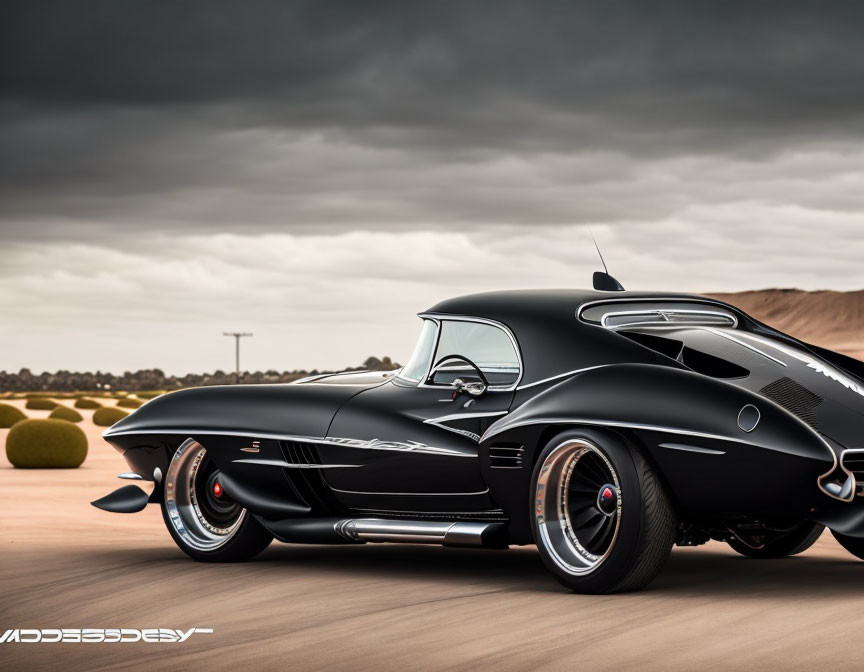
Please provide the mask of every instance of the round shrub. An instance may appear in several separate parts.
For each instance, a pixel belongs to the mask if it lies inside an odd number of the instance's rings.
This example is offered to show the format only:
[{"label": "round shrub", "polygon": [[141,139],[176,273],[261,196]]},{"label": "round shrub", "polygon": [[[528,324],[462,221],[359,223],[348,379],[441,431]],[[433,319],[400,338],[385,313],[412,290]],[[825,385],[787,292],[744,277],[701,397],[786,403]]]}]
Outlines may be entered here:
[{"label": "round shrub", "polygon": [[141,400],[132,398],[123,398],[116,403],[117,407],[128,408],[138,408],[145,403]]},{"label": "round shrub", "polygon": [[26,409],[41,410],[52,410],[57,406],[56,402],[50,399],[41,397],[29,397],[25,405]]},{"label": "round shrub", "polygon": [[63,420],[75,423],[82,421],[83,419],[82,415],[73,409],[59,404],[49,415],[49,418]]},{"label": "round shrub", "polygon": [[137,392],[136,395],[139,399],[148,400],[155,398],[164,394],[164,391],[150,391],[146,392]]},{"label": "round shrub", "polygon": [[64,420],[50,419],[29,419],[19,422],[9,430],[6,443],[6,457],[12,465],[19,468],[76,468],[82,464],[87,454],[87,440],[83,431],[74,424]]},{"label": "round shrub", "polygon": [[93,422],[98,426],[109,427],[129,414],[124,411],[115,407],[104,407],[96,410],[93,415]]},{"label": "round shrub", "polygon": [[0,404],[0,428],[9,428],[18,422],[26,419],[26,415],[21,410],[14,406],[7,404]]},{"label": "round shrub", "polygon": [[101,408],[102,405],[98,402],[92,399],[88,398],[78,398],[74,404],[74,407],[80,409],[96,409]]}]

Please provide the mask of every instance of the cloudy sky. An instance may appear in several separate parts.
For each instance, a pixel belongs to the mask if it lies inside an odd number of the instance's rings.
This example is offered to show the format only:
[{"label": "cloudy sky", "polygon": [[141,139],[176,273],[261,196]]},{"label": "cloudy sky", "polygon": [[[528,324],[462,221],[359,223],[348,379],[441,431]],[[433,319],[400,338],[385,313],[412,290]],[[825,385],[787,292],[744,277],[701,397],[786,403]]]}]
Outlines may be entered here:
[{"label": "cloudy sky", "polygon": [[244,346],[244,369],[354,366],[370,354],[407,358],[419,325],[414,314],[446,296],[498,288],[586,286],[598,265],[587,228],[593,229],[613,272],[627,288],[706,291],[772,287],[855,289],[864,286],[864,5],[857,2],[443,2],[273,1],[139,2],[4,2],[0,52],[0,370],[125,370],[157,366],[172,374],[232,368],[233,349],[223,330],[254,331]]}]

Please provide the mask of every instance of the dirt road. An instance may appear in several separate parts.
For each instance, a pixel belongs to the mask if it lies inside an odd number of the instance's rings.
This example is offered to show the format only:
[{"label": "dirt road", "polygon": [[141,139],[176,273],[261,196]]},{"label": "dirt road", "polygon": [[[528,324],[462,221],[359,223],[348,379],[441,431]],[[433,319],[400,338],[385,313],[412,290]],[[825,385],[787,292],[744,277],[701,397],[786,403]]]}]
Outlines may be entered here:
[{"label": "dirt road", "polygon": [[0,456],[0,628],[168,627],[173,628],[210,627],[215,633],[196,635],[181,644],[0,644],[0,670],[315,670],[563,669],[614,670],[857,670],[864,667],[864,564],[848,555],[827,535],[801,557],[776,562],[741,559],[720,543],[696,549],[676,549],[662,575],[642,594],[590,597],[568,594],[549,577],[534,550],[473,551],[413,546],[303,547],[274,544],[256,562],[240,565],[203,565],[188,560],[170,541],[157,508],[126,516],[99,512],[87,503],[121,484],[115,477],[126,466],[87,419],[82,425],[90,437],[90,456],[78,470],[15,470]]}]

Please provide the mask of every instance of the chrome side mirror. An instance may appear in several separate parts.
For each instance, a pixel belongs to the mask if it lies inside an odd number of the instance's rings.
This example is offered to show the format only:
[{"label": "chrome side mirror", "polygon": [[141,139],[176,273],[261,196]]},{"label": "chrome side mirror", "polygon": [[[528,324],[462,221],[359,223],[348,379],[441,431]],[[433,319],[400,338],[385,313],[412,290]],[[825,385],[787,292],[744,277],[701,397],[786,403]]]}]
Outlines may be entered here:
[{"label": "chrome side mirror", "polygon": [[456,392],[461,394],[465,394],[472,397],[481,397],[487,392],[487,387],[482,381],[474,381],[466,382],[458,378],[453,381],[452,385]]}]

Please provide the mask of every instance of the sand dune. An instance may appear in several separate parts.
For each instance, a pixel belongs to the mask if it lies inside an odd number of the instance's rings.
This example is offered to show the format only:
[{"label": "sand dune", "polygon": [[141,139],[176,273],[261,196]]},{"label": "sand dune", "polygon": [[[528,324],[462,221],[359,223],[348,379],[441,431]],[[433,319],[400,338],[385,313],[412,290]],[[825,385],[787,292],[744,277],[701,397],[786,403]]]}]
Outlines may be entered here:
[{"label": "sand dune", "polygon": [[864,360],[864,290],[848,292],[824,291],[809,292],[792,289],[768,289],[734,293],[714,293],[710,295],[740,308],[757,319],[806,342],[831,349]]}]

